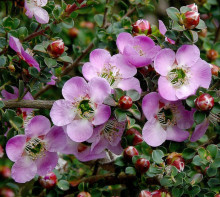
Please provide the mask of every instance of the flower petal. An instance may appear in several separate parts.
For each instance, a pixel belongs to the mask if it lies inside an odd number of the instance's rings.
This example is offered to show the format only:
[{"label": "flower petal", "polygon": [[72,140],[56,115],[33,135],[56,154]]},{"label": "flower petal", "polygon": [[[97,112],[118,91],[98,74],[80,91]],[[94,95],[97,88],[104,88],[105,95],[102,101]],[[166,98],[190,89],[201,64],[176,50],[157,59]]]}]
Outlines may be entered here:
[{"label": "flower petal", "polygon": [[112,152],[117,155],[120,155],[123,151],[123,149],[121,145],[121,142],[120,142],[115,146],[108,145],[107,148]]},{"label": "flower petal", "polygon": [[93,121],[92,120],[93,125],[99,125],[105,123],[109,118],[111,114],[111,110],[110,106],[109,106],[102,104],[100,105],[98,105],[96,111],[95,110],[95,115]]},{"label": "flower petal", "polygon": [[132,46],[138,46],[147,54],[153,49],[155,45],[153,40],[147,36],[143,35],[139,35],[141,36],[135,36],[134,39],[134,45]]},{"label": "flower petal", "polygon": [[40,71],[39,63],[32,57],[34,56],[32,56],[25,51],[24,50],[22,47],[21,52],[21,53],[26,62],[30,65],[28,66],[35,67],[38,71],[39,73]]},{"label": "flower petal", "polygon": [[4,98],[3,100],[6,100],[17,99],[19,95],[18,90],[18,88],[14,86],[12,86],[12,87],[14,91],[14,93],[13,94],[6,91],[7,90],[2,90],[1,93]]},{"label": "flower petal", "polygon": [[101,70],[99,70],[93,66],[90,62],[88,62],[84,64],[82,68],[82,72],[84,77],[85,77],[85,79],[89,81],[93,78],[98,76],[98,72],[101,72]]},{"label": "flower petal", "polygon": [[207,119],[205,119],[201,124],[197,125],[191,137],[190,141],[193,142],[194,142],[200,139],[205,133],[208,128],[209,124],[209,120]]},{"label": "flower petal", "polygon": [[37,168],[37,174],[41,176],[43,176],[52,171],[53,171],[53,170],[56,166],[58,162],[58,156],[56,152],[50,152],[46,151],[44,156],[40,157],[35,161]]},{"label": "flower petal", "polygon": [[139,92],[140,95],[142,91],[140,86],[140,82],[137,78],[133,77],[131,78],[121,80],[117,86],[117,88],[120,88],[125,91],[133,89]]},{"label": "flower petal", "polygon": [[191,68],[192,77],[197,84],[200,84],[198,85],[205,88],[209,88],[209,86],[211,82],[212,75],[211,73],[211,69],[208,63],[203,60],[199,59]]},{"label": "flower petal", "polygon": [[181,129],[176,126],[169,126],[166,131],[167,133],[166,139],[169,140],[179,142],[181,142],[185,140],[189,137],[189,132],[187,131],[185,131]]},{"label": "flower petal", "polygon": [[42,24],[47,24],[49,21],[49,17],[48,12],[44,9],[40,7],[35,7],[34,10],[34,15],[37,21]]},{"label": "flower petal", "polygon": [[72,122],[73,121],[76,114],[76,110],[71,102],[63,99],[55,101],[52,107],[50,112],[50,116],[54,124],[58,126],[63,126],[68,124]]},{"label": "flower petal", "polygon": [[111,93],[111,88],[109,84],[105,79],[98,77],[96,77],[89,81],[88,85],[89,87],[89,93],[88,93],[92,101],[98,104],[99,104],[103,103],[104,99]]},{"label": "flower petal", "polygon": [[166,138],[166,131],[162,128],[160,124],[157,120],[153,118],[154,119],[149,120],[144,126],[142,131],[142,135],[145,142],[149,145],[154,147],[159,146],[164,142],[165,142]]},{"label": "flower petal", "polygon": [[66,135],[62,127],[53,126],[49,132],[47,134],[44,139],[46,142],[46,149],[51,152],[57,152],[62,150],[63,149],[64,149],[66,142]]},{"label": "flower petal", "polygon": [[108,63],[111,57],[111,55],[107,50],[101,49],[97,49],[93,50],[90,54],[90,62],[92,65],[93,66],[98,70],[101,71],[104,66],[104,64]]},{"label": "flower petal", "polygon": [[171,101],[175,101],[179,99],[177,98],[176,94],[176,90],[172,85],[166,78],[167,77],[160,76],[159,80],[158,81],[158,90],[161,96],[162,97],[167,100]]},{"label": "flower petal", "polygon": [[175,60],[175,52],[170,49],[164,49],[162,50],[157,54],[155,58],[155,62],[154,67],[157,72],[161,75],[163,76],[167,76],[168,72],[172,69],[172,65],[174,64]]},{"label": "flower petal", "polygon": [[40,115],[38,115],[36,116],[29,121],[25,129],[25,132],[28,137],[37,137],[42,135],[46,135],[49,131],[51,126],[51,124],[49,120],[49,119],[44,116]]},{"label": "flower petal", "polygon": [[183,65],[189,67],[191,67],[194,63],[198,62],[197,61],[200,57],[200,51],[196,45],[184,45],[182,46],[178,49],[178,50],[176,54],[176,58],[178,65]]},{"label": "flower petal", "polygon": [[154,92],[152,92],[148,94],[143,98],[142,103],[142,109],[145,116],[148,120],[149,120],[154,117],[157,113],[159,109],[159,101],[160,97],[158,93]]},{"label": "flower petal", "polygon": [[80,120],[74,120],[71,124],[67,125],[67,133],[70,138],[74,141],[77,142],[81,142],[85,141],[91,137],[93,133],[93,127],[91,123],[87,120],[83,119],[78,119]]},{"label": "flower petal", "polygon": [[165,35],[166,31],[167,31],[167,29],[164,23],[160,20],[159,21],[159,30],[162,35]]},{"label": "flower petal", "polygon": [[26,136],[24,135],[18,135],[16,136],[15,136],[10,139],[9,140],[6,145],[6,151],[7,155],[10,160],[15,162],[16,161],[21,157],[25,147],[26,143]]},{"label": "flower petal", "polygon": [[11,36],[10,36],[9,40],[9,44],[12,49],[18,53],[21,53],[21,49],[23,48],[21,43],[18,38]]},{"label": "flower petal", "polygon": [[16,161],[16,162],[12,167],[11,171],[11,175],[14,180],[19,183],[24,183],[29,181],[34,178],[37,172],[37,168],[35,164],[32,160],[27,157],[23,157]]},{"label": "flower petal", "polygon": [[70,79],[69,79],[64,85],[62,89],[62,94],[65,99],[71,102],[73,102],[80,98],[81,97],[85,96],[88,92],[88,85],[85,80],[81,77],[74,77]]},{"label": "flower petal", "polygon": [[119,52],[123,54],[124,49],[126,45],[131,44],[133,44],[133,38],[131,34],[124,32],[122,33],[120,33],[117,38],[116,43],[117,46],[119,50]]}]

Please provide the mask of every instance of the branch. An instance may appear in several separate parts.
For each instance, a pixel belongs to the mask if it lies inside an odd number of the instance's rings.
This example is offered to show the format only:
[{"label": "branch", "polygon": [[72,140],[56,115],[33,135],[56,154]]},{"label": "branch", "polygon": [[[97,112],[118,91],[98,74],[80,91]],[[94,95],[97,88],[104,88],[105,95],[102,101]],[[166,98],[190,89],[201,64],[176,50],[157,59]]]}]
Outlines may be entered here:
[{"label": "branch", "polygon": [[35,37],[40,36],[38,35],[43,35],[45,31],[46,31],[51,27],[47,26],[46,28],[41,30],[37,32],[35,32],[26,37],[23,41],[28,41],[34,38]]},{"label": "branch", "polygon": [[22,100],[18,101],[12,100],[6,100],[8,101],[4,101],[2,102],[6,105],[2,108],[28,108],[45,109],[51,109],[52,106],[55,101],[51,100],[52,101],[40,100]]}]

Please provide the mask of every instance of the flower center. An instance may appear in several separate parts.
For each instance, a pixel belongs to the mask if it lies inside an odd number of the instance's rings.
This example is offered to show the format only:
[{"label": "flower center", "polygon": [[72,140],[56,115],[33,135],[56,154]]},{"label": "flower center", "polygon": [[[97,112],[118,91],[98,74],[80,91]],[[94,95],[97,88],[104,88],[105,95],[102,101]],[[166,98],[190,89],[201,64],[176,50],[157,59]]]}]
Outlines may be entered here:
[{"label": "flower center", "polygon": [[157,114],[157,116],[156,116],[159,122],[164,129],[165,129],[169,126],[171,125],[175,125],[176,123],[175,115],[177,108],[175,105],[168,105],[170,106],[165,106],[161,108],[159,112]]},{"label": "flower center", "polygon": [[120,70],[115,66],[110,65],[112,64],[109,64],[105,65],[101,73],[100,75],[99,73],[99,76],[106,79],[109,83],[111,87],[116,87],[117,85],[120,81],[122,77],[121,78]]},{"label": "flower center", "polygon": [[133,47],[137,53],[141,56],[144,56],[145,54],[141,47],[142,46],[137,45],[133,46]]},{"label": "flower center", "polygon": [[88,119],[90,119],[94,117],[95,108],[95,104],[91,102],[92,101],[85,99],[87,100],[81,100],[78,105],[78,115],[83,118]]},{"label": "flower center", "polygon": [[186,72],[186,70],[184,70],[181,68],[175,68],[173,69],[169,72],[167,78],[168,76],[168,80],[172,83],[174,87],[178,88],[182,86],[182,85],[186,83],[187,79]]},{"label": "flower center", "polygon": [[37,138],[32,138],[34,139],[29,140],[26,145],[25,147],[25,151],[30,158],[34,160],[44,155],[45,145],[45,144],[41,139]]}]

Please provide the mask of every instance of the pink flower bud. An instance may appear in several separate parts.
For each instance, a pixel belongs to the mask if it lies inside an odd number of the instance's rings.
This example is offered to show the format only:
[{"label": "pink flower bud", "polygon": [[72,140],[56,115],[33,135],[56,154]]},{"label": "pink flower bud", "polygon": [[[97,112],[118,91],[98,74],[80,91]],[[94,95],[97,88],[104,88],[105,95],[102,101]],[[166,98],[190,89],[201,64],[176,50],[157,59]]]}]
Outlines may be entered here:
[{"label": "pink flower bud", "polygon": [[142,34],[140,33],[145,34],[147,34],[145,35],[151,34],[151,26],[150,24],[147,20],[141,19],[137,21],[132,25],[133,27],[133,29],[132,30],[135,35],[138,34]]},{"label": "pink flower bud", "polygon": [[64,44],[62,40],[57,40],[48,45],[47,50],[50,56],[56,58],[62,55],[64,51]]},{"label": "pink flower bud", "polygon": [[214,104],[214,98],[210,95],[206,93],[205,93],[201,95],[195,100],[195,104],[198,109],[202,111],[204,111],[211,110],[213,108]]}]

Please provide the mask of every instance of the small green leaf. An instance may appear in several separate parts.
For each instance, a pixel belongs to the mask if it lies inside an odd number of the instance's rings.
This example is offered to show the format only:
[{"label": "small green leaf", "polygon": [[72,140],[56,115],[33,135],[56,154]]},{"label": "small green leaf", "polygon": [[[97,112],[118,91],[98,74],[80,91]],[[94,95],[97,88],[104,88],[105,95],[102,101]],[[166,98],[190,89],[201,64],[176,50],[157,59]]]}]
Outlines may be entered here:
[{"label": "small green leaf", "polygon": [[153,150],[152,155],[152,157],[155,162],[159,164],[163,162],[162,158],[164,157],[164,153],[160,150]]},{"label": "small green leaf", "polygon": [[117,158],[116,157],[115,164],[116,165],[121,167],[125,166],[125,164],[122,156]]},{"label": "small green leaf", "polygon": [[199,21],[199,23],[196,27],[196,29],[203,29],[207,28],[206,24],[205,23],[201,18]]},{"label": "small green leaf", "polygon": [[126,95],[130,97],[131,97],[132,101],[136,101],[140,99],[140,95],[136,90],[132,89],[127,91],[126,90]]},{"label": "small green leaf", "polygon": [[33,49],[33,50],[45,53],[47,53],[43,45],[40,44],[36,45]]},{"label": "small green leaf", "polygon": [[197,97],[198,96],[193,95],[191,96],[189,96],[186,100],[187,105],[190,107],[195,108],[195,101]]},{"label": "small green leaf", "polygon": [[181,197],[183,194],[184,193],[184,189],[182,188],[173,188],[172,191],[172,196],[175,197]]},{"label": "small green leaf", "polygon": [[18,37],[21,39],[25,38],[26,36],[27,38],[28,33],[28,29],[25,27],[21,27],[17,30],[18,32]]},{"label": "small green leaf", "polygon": [[219,168],[220,166],[220,158],[216,158],[212,164],[211,163],[210,167],[215,168]]},{"label": "small green leaf", "polygon": [[207,150],[206,152],[205,148],[199,148],[198,151],[199,156],[203,159],[205,159],[207,155]]},{"label": "small green leaf", "polygon": [[182,26],[180,26],[178,22],[174,21],[172,25],[172,29],[178,31],[183,31],[184,29],[184,27]]},{"label": "small green leaf", "polygon": [[125,169],[125,173],[131,175],[136,175],[136,171],[134,167],[128,167]]},{"label": "small green leaf", "polygon": [[217,145],[211,144],[209,145],[208,145],[206,149],[207,149],[208,153],[209,152],[213,159],[215,159],[216,155],[217,155],[218,149]]},{"label": "small green leaf", "polygon": [[210,177],[212,177],[216,175],[217,173],[217,168],[213,168],[209,167],[207,170],[207,175]]},{"label": "small green leaf", "polygon": [[118,88],[115,88],[114,91],[114,97],[117,102],[121,97],[125,95],[125,93],[122,89]]},{"label": "small green leaf", "polygon": [[103,23],[103,18],[104,18],[103,14],[96,14],[94,17],[94,19],[98,26],[101,27]]},{"label": "small green leaf", "polygon": [[31,75],[36,78],[38,77],[38,73],[39,73],[37,69],[34,67],[29,67],[28,70],[30,75]]},{"label": "small green leaf", "polygon": [[104,99],[103,104],[105,104],[111,106],[116,106],[116,103],[113,97],[113,95],[110,95],[108,96]]},{"label": "small green leaf", "polygon": [[138,108],[134,103],[131,108],[128,110],[136,119],[140,119],[141,118],[141,114]]},{"label": "small green leaf", "polygon": [[174,7],[170,7],[166,9],[167,15],[174,21],[179,21],[179,17],[178,16],[180,13],[178,9]]},{"label": "small green leaf", "polygon": [[194,119],[197,125],[201,123],[205,120],[206,116],[206,114],[205,113],[200,111],[196,111],[194,114]]},{"label": "small green leaf", "polygon": [[215,103],[213,108],[212,108],[211,112],[215,114],[219,114],[220,112],[220,104],[219,103]]},{"label": "small green leaf", "polygon": [[45,64],[49,67],[47,68],[51,68],[57,66],[57,61],[55,59],[49,58],[45,58],[44,60]]},{"label": "small green leaf", "polygon": [[74,22],[72,18],[68,18],[64,20],[63,19],[62,25],[63,27],[69,29],[69,28],[73,28],[74,26]]},{"label": "small green leaf", "polygon": [[4,102],[0,100],[0,109],[4,107],[5,106]]},{"label": "small green leaf", "polygon": [[117,120],[120,122],[126,121],[127,117],[126,111],[124,111],[120,109],[115,109],[114,114]]},{"label": "small green leaf", "polygon": [[65,191],[69,190],[70,185],[68,181],[64,180],[60,180],[57,184],[58,188],[62,189],[61,190]]},{"label": "small green leaf", "polygon": [[196,153],[194,149],[190,148],[188,148],[184,149],[184,151],[182,153],[183,158],[187,160],[192,159],[194,157],[195,153]]},{"label": "small green leaf", "polygon": [[190,8],[186,6],[182,6],[180,9],[180,12],[183,13],[188,12],[186,11],[191,11],[191,9]]},{"label": "small green leaf", "polygon": [[167,30],[165,34],[165,36],[175,41],[176,39],[177,41],[177,37],[175,33],[173,33],[175,32],[171,30]]},{"label": "small green leaf", "polygon": [[58,58],[58,61],[66,62],[69,63],[73,63],[73,61],[71,57],[67,56],[62,56]]},{"label": "small green leaf", "polygon": [[0,37],[0,48],[2,48],[6,46],[7,44],[6,38],[2,37]]},{"label": "small green leaf", "polygon": [[5,85],[5,90],[10,93],[13,94],[14,94],[14,90],[11,86],[7,85]]}]

